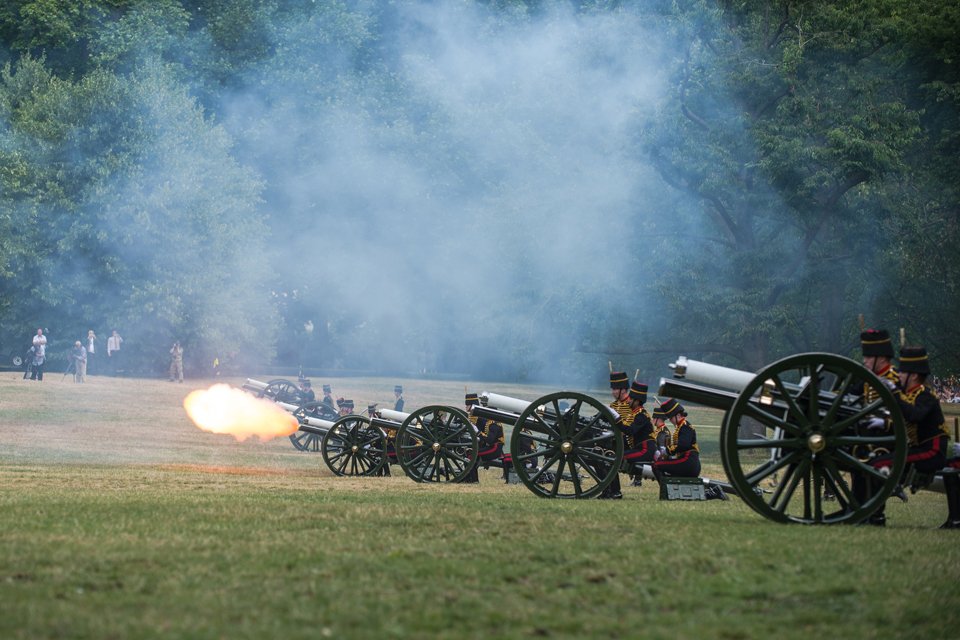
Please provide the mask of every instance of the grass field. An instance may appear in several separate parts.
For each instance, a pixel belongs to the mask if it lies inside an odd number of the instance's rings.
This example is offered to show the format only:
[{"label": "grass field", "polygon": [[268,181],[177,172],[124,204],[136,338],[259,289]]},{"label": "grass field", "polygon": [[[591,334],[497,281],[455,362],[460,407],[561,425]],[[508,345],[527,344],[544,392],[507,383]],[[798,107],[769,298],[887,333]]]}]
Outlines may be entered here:
[{"label": "grass field", "polygon": [[[2,373],[0,387],[0,638],[527,638],[808,638],[960,638],[960,533],[931,530],[945,519],[945,497],[924,492],[888,506],[888,528],[778,526],[759,517],[739,502],[660,503],[654,483],[626,490],[622,502],[539,500],[520,485],[504,486],[493,471],[481,472],[481,486],[422,486],[402,478],[335,479],[317,455],[297,452],[285,438],[262,443],[203,433],[187,420],[181,404],[188,391],[211,384],[99,378],[77,386],[52,374],[42,383],[21,381],[19,374]],[[391,407],[393,379],[331,379],[336,394]],[[464,388],[455,382],[405,382],[407,407],[460,402]],[[692,411],[704,452],[704,475],[722,476],[716,445],[719,412]],[[470,386],[531,399],[554,389],[503,385]]]}]

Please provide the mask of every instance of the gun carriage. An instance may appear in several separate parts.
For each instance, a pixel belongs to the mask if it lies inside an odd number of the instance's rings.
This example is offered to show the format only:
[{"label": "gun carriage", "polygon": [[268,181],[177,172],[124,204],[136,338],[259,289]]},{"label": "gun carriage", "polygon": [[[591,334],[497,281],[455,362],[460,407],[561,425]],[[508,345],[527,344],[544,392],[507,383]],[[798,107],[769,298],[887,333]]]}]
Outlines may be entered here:
[{"label": "gun carriage", "polygon": [[[737,494],[760,515],[778,522],[819,523],[856,523],[874,513],[894,491],[906,466],[907,431],[893,393],[873,373],[850,359],[827,353],[805,353],[779,360],[754,374],[682,358],[672,365],[674,379],[660,379],[659,394],[725,411],[720,433],[720,450],[724,471]],[[882,481],[878,492],[855,495],[851,481],[854,476]],[[893,451],[894,459],[888,476],[868,464],[872,457]],[[835,494],[839,509],[829,509],[824,503],[824,488]],[[762,489],[764,481],[775,487],[770,491]]]},{"label": "gun carriage", "polygon": [[386,463],[386,436],[378,429],[370,426],[370,420],[360,415],[340,416],[334,408],[323,402],[303,402],[304,397],[301,391],[288,381],[279,379],[266,383],[249,379],[241,387],[254,393],[260,398],[269,398],[297,418],[300,429],[289,437],[296,448],[303,451],[320,452],[328,468],[337,476],[362,476],[373,475]]},{"label": "gun carriage", "polygon": [[[576,392],[562,391],[547,395],[530,402],[486,392],[480,395],[482,405],[471,410],[473,416],[513,425],[514,431],[510,441],[510,454],[514,472],[529,490],[540,497],[584,499],[598,496],[613,480],[619,469],[623,455],[623,439],[616,423],[618,416],[608,407],[592,397]],[[524,451],[523,440],[533,441],[533,451]]]}]

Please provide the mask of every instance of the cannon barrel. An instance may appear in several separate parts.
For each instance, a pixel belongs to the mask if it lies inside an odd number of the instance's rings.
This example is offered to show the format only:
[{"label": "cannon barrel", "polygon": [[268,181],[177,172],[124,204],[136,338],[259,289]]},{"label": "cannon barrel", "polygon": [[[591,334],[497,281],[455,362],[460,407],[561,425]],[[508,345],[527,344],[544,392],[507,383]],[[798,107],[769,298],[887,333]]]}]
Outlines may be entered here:
[{"label": "cannon barrel", "polygon": [[402,423],[412,414],[402,412],[385,409],[381,409],[376,412],[379,417],[393,422]]},{"label": "cannon barrel", "polygon": [[242,386],[243,389],[250,391],[257,392],[261,392],[269,386],[268,384],[257,380],[251,379],[247,379]]},{"label": "cannon barrel", "polygon": [[488,392],[484,392],[480,395],[483,405],[491,408],[513,413],[519,415],[530,406],[530,402],[510,397]]}]

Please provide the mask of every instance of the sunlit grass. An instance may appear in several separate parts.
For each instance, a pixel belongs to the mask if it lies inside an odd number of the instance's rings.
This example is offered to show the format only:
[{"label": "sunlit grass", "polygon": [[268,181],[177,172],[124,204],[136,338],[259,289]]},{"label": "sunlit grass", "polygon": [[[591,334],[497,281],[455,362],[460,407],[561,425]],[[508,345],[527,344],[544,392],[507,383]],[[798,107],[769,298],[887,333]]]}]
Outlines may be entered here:
[{"label": "sunlit grass", "polygon": [[[186,420],[180,402],[195,385],[148,381],[96,379],[88,385],[29,383],[0,378],[0,637],[179,638],[413,637],[418,638],[565,637],[731,638],[870,637],[951,638],[960,624],[957,590],[960,568],[957,532],[932,531],[946,516],[943,495],[920,492],[907,503],[890,502],[888,528],[778,526],[759,517],[739,502],[660,503],[654,483],[626,489],[624,501],[551,501],[536,498],[520,485],[502,485],[495,470],[481,473],[481,486],[425,486],[402,478],[334,479],[315,455],[296,452],[286,439],[241,442],[201,432]],[[416,390],[406,382],[408,406],[461,399],[462,385],[435,382]],[[357,402],[391,396],[393,380],[341,380]],[[530,399],[550,389],[503,388],[498,391]],[[722,475],[718,456],[706,454],[705,475]],[[696,425],[719,424],[719,414],[691,415]],[[697,436],[705,440],[718,430],[701,428]]]}]

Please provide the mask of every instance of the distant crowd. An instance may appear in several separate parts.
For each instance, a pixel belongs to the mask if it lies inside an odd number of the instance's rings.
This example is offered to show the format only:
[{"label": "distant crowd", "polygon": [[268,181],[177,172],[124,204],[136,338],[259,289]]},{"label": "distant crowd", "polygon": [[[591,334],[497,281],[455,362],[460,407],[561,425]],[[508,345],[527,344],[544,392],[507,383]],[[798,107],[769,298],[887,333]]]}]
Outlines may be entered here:
[{"label": "distant crowd", "polygon": [[[101,373],[101,364],[98,359],[102,349],[101,341],[91,329],[84,341],[77,340],[68,355],[68,368],[63,375],[72,374],[75,382],[84,383],[87,374],[93,375],[103,373],[114,375],[122,368],[121,357],[123,339],[115,330],[107,340],[106,351],[107,360]],[[38,329],[24,360],[24,379],[42,381],[47,358],[46,357],[47,338],[43,329]],[[179,350],[179,343],[174,347]],[[171,380],[173,377],[173,370],[171,370]]]},{"label": "distant crowd", "polygon": [[933,376],[933,390],[939,399],[941,403],[960,403],[960,383],[954,375],[949,378],[940,378]]}]

